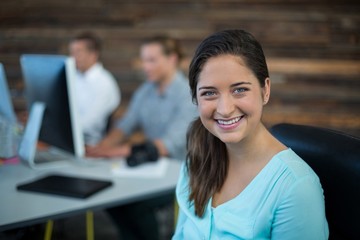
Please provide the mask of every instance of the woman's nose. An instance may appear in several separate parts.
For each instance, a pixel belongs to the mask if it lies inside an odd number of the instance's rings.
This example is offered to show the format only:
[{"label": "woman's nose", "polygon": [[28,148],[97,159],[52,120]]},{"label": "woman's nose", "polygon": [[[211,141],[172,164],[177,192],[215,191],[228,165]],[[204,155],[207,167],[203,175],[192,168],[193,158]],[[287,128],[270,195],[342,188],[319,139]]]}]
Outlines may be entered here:
[{"label": "woman's nose", "polygon": [[224,95],[220,97],[217,104],[217,111],[221,116],[225,118],[227,117],[231,117],[234,112],[236,107],[235,106],[234,99],[229,95]]}]

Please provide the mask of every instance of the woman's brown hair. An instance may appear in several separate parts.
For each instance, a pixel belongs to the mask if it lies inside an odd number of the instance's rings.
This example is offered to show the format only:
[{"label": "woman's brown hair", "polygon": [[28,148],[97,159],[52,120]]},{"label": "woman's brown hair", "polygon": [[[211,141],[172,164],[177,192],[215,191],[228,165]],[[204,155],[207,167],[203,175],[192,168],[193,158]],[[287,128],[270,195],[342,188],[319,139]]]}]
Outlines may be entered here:
[{"label": "woman's brown hair", "polygon": [[[189,185],[190,189],[189,201],[194,204],[196,216],[202,217],[206,206],[212,196],[221,189],[226,177],[228,168],[228,156],[225,144],[206,129],[198,117],[190,126],[187,135],[187,160],[186,164],[190,179]],[[265,80],[269,75],[265,57],[261,46],[251,34],[243,30],[226,30],[211,35],[201,42],[196,51],[190,65],[189,72],[189,80],[193,102],[197,104],[197,91],[196,89],[200,72],[207,61],[211,58],[221,55],[232,55],[241,58],[258,79],[261,87],[265,86]]]}]

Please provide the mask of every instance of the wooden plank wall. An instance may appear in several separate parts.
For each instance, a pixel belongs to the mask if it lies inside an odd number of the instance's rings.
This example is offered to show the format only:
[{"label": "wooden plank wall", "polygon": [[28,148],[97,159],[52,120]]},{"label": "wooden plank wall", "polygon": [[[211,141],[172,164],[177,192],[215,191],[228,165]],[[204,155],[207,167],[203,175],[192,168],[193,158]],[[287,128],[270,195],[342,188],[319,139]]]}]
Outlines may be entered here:
[{"label": "wooden plank wall", "polygon": [[263,45],[267,57],[273,83],[271,100],[265,110],[264,121],[268,126],[281,122],[288,122],[329,127],[360,136],[360,5],[358,1],[328,0],[209,0],[122,0],[63,0],[59,1],[39,0],[0,1],[0,62],[4,63],[16,108],[19,112],[24,109],[23,84],[19,63],[19,56],[24,53],[37,53],[68,54],[67,43],[72,36],[85,30],[91,30],[102,38],[104,46],[102,57],[103,64],[117,77],[123,96],[122,110],[125,108],[130,96],[143,79],[139,70],[138,51],[139,44],[144,38],[159,34],[168,34],[181,39],[187,58],[182,65],[185,71],[196,46],[204,37],[215,31],[232,28],[243,28],[253,33]]}]

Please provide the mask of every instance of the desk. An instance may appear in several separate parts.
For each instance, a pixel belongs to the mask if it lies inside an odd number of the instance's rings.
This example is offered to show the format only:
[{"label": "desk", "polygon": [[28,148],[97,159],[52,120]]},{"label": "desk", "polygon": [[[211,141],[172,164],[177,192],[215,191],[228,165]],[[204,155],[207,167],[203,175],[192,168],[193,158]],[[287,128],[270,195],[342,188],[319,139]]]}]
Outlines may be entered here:
[{"label": "desk", "polygon": [[[43,222],[49,219],[56,219],[66,217],[84,212],[88,210],[96,210],[146,199],[170,193],[174,191],[178,177],[181,163],[175,160],[169,160],[168,168],[164,177],[158,178],[126,178],[113,176],[111,172],[111,161],[94,160],[94,162],[87,164],[69,164],[69,167],[64,167],[55,169],[39,170],[34,170],[22,164],[14,165],[6,165],[0,166],[0,231],[1,231],[33,224]],[[21,191],[16,191],[16,185],[50,173],[58,173],[80,177],[86,177],[109,180],[113,182],[112,186],[84,200],[59,196]]]}]

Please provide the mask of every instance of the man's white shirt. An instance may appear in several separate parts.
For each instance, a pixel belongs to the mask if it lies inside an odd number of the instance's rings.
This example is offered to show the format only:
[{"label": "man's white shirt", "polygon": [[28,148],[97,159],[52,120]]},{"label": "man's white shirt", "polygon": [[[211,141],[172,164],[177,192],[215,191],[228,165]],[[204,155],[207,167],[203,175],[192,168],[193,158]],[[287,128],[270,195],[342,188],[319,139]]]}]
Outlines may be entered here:
[{"label": "man's white shirt", "polygon": [[85,143],[89,145],[94,145],[102,139],[104,135],[109,117],[118,106],[120,103],[120,89],[114,78],[109,71],[103,68],[102,64],[97,63],[85,72],[77,71],[76,88],[76,95],[78,114],[83,130]]}]

